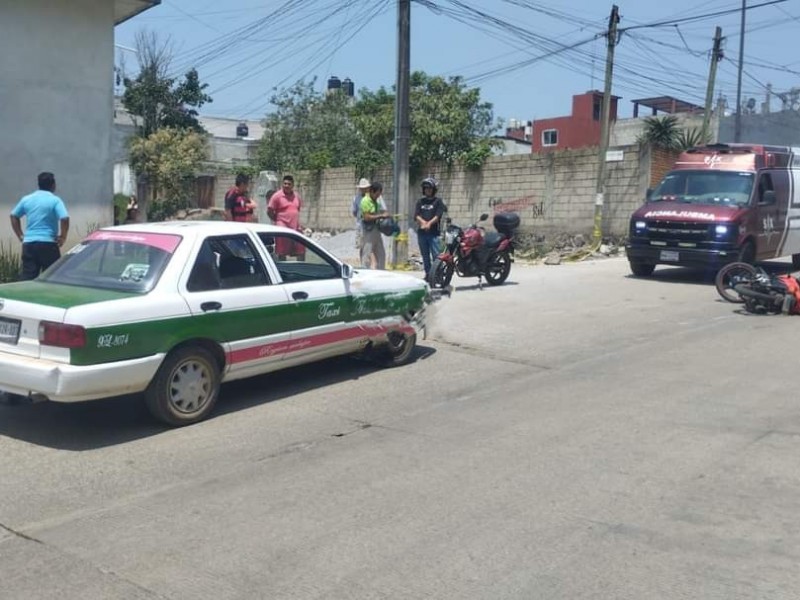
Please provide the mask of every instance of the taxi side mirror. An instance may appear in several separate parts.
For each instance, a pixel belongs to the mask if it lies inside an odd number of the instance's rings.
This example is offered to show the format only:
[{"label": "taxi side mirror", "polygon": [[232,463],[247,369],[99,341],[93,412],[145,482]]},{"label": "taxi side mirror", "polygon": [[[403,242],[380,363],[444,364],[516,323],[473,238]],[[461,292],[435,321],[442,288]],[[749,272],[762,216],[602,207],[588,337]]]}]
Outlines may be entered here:
[{"label": "taxi side mirror", "polygon": [[351,279],[353,275],[353,267],[348,264],[342,264],[341,273],[341,277],[346,280]]}]

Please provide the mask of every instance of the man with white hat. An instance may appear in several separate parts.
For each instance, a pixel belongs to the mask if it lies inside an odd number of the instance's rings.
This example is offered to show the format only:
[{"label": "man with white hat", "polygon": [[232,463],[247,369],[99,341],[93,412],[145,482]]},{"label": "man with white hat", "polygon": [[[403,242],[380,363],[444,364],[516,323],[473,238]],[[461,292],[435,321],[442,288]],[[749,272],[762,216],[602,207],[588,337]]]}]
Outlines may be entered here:
[{"label": "man with white hat", "polygon": [[359,256],[362,245],[363,233],[360,211],[360,205],[363,198],[367,192],[371,184],[369,180],[362,177],[357,184],[357,192],[352,201],[351,208],[351,215],[356,219],[356,238],[355,243],[356,247],[359,251]]}]

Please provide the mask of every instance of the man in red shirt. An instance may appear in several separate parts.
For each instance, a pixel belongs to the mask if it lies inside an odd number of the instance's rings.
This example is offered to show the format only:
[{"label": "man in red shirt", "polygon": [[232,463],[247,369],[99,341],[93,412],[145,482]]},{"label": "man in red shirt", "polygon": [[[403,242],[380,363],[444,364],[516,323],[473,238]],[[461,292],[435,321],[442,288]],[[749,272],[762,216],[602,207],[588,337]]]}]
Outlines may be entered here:
[{"label": "man in red shirt", "polygon": [[[282,189],[274,193],[268,202],[267,211],[268,216],[276,225],[283,226],[296,231],[300,231],[299,219],[302,206],[302,199],[294,190],[294,179],[292,175],[284,175],[282,182]],[[279,260],[284,260],[288,256],[296,256],[298,260],[304,260],[304,246],[288,238],[278,237],[276,241],[276,250]]]},{"label": "man in red shirt", "polygon": [[240,173],[236,176],[235,185],[225,194],[225,213],[226,219],[239,222],[249,222],[254,220],[254,212],[257,207],[255,202],[248,196],[250,180],[248,176]]}]

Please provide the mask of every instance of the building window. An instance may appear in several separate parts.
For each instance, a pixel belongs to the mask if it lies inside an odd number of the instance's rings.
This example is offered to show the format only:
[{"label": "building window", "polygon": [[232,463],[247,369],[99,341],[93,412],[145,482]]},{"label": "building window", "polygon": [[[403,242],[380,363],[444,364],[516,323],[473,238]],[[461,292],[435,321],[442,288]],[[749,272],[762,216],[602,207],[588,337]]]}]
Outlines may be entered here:
[{"label": "building window", "polygon": [[600,120],[601,116],[602,100],[595,97],[593,101],[593,120],[598,121]]},{"label": "building window", "polygon": [[554,146],[558,144],[558,131],[555,129],[550,129],[542,131],[542,146]]}]

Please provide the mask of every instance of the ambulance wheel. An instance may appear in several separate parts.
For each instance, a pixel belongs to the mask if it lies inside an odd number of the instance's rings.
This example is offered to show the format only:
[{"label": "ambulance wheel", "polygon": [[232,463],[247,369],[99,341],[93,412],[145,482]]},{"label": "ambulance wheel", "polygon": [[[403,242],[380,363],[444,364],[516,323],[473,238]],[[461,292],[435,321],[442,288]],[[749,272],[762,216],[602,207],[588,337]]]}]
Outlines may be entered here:
[{"label": "ambulance wheel", "polygon": [[747,242],[740,250],[737,260],[737,262],[752,264],[755,262],[755,248],[752,242]]},{"label": "ambulance wheel", "polygon": [[213,409],[219,393],[221,379],[219,366],[213,355],[207,349],[197,346],[185,346],[173,350],[167,356],[145,392],[146,405],[155,418],[172,426],[184,426],[203,420]]}]

